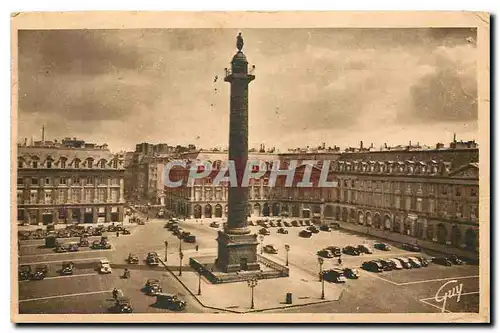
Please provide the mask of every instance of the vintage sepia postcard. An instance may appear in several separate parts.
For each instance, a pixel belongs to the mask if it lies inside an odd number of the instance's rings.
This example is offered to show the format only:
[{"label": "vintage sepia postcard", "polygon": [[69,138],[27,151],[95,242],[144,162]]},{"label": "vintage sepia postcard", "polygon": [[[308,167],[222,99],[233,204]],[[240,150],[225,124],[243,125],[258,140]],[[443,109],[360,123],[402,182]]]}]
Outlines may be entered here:
[{"label": "vintage sepia postcard", "polygon": [[488,323],[490,319],[490,191],[489,14],[474,12],[97,12],[12,13],[12,238],[12,322],[37,322],[283,322]]}]

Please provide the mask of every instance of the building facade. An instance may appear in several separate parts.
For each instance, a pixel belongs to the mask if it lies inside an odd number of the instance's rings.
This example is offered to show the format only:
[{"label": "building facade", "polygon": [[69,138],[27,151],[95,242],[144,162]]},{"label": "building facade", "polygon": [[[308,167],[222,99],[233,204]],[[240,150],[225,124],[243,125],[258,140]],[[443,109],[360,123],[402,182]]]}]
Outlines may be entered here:
[{"label": "building facade", "polygon": [[17,219],[19,223],[35,225],[57,223],[87,223],[118,222],[123,221],[124,203],[124,173],[123,160],[109,151],[106,146],[97,146],[89,144],[77,147],[63,144],[41,143],[33,146],[18,146],[17,161]]}]

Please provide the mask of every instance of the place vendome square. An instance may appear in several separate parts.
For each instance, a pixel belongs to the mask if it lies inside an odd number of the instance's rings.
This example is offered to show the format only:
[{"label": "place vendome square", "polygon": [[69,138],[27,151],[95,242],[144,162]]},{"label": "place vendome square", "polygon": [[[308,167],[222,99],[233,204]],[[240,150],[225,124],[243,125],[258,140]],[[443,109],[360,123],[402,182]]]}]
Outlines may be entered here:
[{"label": "place vendome square", "polygon": [[358,323],[490,323],[490,15],[482,12],[324,12],[30,12],[12,14],[11,263],[11,321],[18,323],[150,322],[163,323]]}]

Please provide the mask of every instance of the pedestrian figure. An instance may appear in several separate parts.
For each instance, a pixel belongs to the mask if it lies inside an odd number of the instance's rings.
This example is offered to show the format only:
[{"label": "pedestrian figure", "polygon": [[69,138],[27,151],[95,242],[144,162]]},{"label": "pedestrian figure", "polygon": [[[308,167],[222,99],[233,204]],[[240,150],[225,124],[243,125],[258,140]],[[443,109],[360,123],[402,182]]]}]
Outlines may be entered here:
[{"label": "pedestrian figure", "polygon": [[338,259],[338,264],[341,265],[342,263],[342,259],[340,256]]},{"label": "pedestrian figure", "polygon": [[116,301],[118,297],[118,291],[115,287],[112,292],[113,297]]},{"label": "pedestrian figure", "polygon": [[149,221],[149,217],[148,215],[146,221]]},{"label": "pedestrian figure", "polygon": [[116,232],[116,237],[119,237],[119,231]]},{"label": "pedestrian figure", "polygon": [[195,247],[196,251],[197,253],[199,249],[199,245],[196,245]]}]

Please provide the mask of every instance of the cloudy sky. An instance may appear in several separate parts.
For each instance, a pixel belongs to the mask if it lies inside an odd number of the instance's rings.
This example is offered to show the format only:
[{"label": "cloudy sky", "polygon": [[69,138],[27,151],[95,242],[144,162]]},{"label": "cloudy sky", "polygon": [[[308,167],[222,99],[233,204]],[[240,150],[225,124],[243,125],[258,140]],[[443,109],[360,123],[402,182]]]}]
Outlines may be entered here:
[{"label": "cloudy sky", "polygon": [[[318,145],[322,142],[343,147],[358,145],[360,140],[378,146],[386,142],[390,145],[405,144],[409,141],[433,145],[438,141],[448,143],[456,131],[459,139],[477,139],[477,98],[475,29],[241,29],[245,42],[244,51],[250,63],[256,65],[256,80],[251,83],[249,102],[249,145],[257,148],[261,143],[281,149]],[[229,85],[220,79],[236,50],[235,43],[236,29],[147,29],[143,30],[85,30],[19,31],[19,137],[40,139],[42,123],[46,128],[46,139],[77,137],[97,143],[108,143],[113,150],[132,149],[139,142],[165,142],[172,145],[193,143],[204,148],[228,145]]]}]

